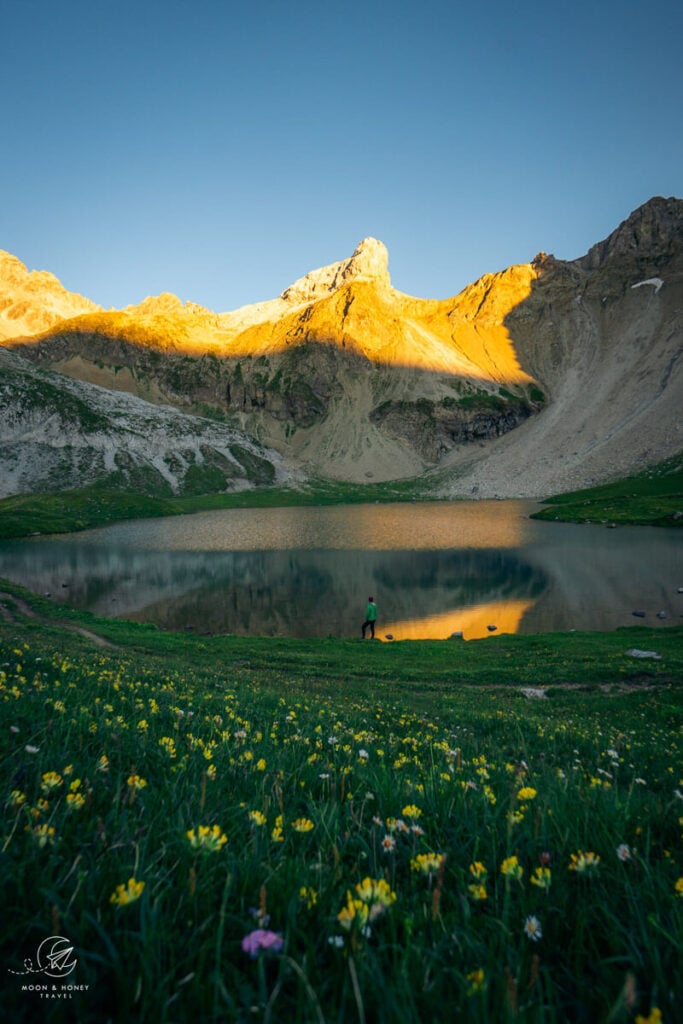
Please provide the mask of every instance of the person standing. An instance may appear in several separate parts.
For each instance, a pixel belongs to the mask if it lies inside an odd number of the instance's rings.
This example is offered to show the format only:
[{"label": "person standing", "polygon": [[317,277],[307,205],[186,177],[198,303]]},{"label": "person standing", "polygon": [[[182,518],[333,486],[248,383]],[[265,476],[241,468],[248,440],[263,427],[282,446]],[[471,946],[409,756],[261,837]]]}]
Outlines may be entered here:
[{"label": "person standing", "polygon": [[368,599],[365,621],[362,625],[362,638],[366,639],[366,629],[370,627],[370,635],[371,639],[375,639],[375,626],[377,615],[377,607],[374,601],[374,597],[370,596]]}]

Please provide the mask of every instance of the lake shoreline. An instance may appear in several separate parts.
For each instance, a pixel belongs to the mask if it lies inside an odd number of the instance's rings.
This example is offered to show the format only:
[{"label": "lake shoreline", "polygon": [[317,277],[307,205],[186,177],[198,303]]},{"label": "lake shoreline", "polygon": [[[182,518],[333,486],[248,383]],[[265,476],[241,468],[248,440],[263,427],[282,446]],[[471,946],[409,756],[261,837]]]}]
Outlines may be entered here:
[{"label": "lake shoreline", "polygon": [[[30,643],[33,647],[60,643],[65,652],[103,650],[107,658],[129,660],[131,656],[159,659],[159,664],[206,666],[230,675],[267,678],[334,689],[355,680],[375,680],[391,686],[394,692],[414,695],[415,685],[434,686],[463,685],[560,687],[571,686],[594,689],[649,686],[656,683],[680,685],[683,681],[683,626],[651,627],[639,624],[608,631],[587,631],[529,634],[501,634],[466,642],[451,640],[411,640],[383,643],[344,638],[307,639],[278,637],[204,636],[162,630],[150,624],[103,618],[60,605],[0,577],[0,636],[9,644]],[[653,650],[659,658],[643,658],[628,653],[633,650]]]},{"label": "lake shoreline", "polygon": [[[475,497],[447,497],[434,492],[435,483],[426,478],[418,477],[375,484],[356,484],[328,479],[311,480],[296,487],[283,486],[247,489],[228,493],[175,496],[171,495],[151,495],[100,487],[12,496],[0,500],[0,539],[6,539],[80,531],[125,520],[191,514],[198,511],[239,508],[272,508],[405,502],[478,501]],[[678,456],[637,476],[586,490],[538,498],[485,499],[490,500],[523,500],[539,506],[531,514],[531,518],[557,522],[594,523],[613,527],[619,525],[648,525],[683,528],[683,456]]]}]

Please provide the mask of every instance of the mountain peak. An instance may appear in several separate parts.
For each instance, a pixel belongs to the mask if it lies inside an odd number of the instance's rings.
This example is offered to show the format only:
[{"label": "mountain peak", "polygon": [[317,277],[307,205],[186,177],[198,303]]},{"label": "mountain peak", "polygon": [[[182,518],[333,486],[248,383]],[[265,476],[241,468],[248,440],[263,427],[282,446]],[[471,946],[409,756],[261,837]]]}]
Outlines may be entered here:
[{"label": "mountain peak", "polygon": [[67,291],[53,274],[47,271],[29,270],[21,260],[4,250],[0,251],[0,344],[4,338],[34,335],[51,327],[61,320],[66,319],[85,313],[101,311],[102,307],[78,294]]},{"label": "mountain peak", "polygon": [[359,243],[347,265],[349,276],[388,279],[388,268],[389,256],[387,247],[380,241],[370,236],[365,238]]},{"label": "mountain peak", "polygon": [[683,229],[683,200],[673,197],[666,198],[655,196],[632,212],[608,237],[592,247],[585,256],[575,262],[585,270],[597,270],[616,258],[622,264],[626,263],[646,267],[651,264],[654,269],[657,263],[672,258],[680,247],[680,240]]},{"label": "mountain peak", "polygon": [[388,268],[389,255],[385,245],[373,237],[367,237],[358,244],[351,258],[312,271],[296,281],[282,293],[281,298],[289,303],[296,304],[315,301],[337,290],[351,281],[356,280],[372,281],[380,287],[390,287]]}]

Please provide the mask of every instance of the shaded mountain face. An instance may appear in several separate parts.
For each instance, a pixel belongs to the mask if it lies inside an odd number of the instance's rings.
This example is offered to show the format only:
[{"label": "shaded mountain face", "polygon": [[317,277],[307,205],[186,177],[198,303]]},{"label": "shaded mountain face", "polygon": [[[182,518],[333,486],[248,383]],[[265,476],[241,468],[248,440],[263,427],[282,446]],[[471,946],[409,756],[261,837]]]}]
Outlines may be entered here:
[{"label": "shaded mountain face", "polygon": [[564,262],[542,254],[532,262],[481,278],[451,300],[420,300],[391,288],[386,248],[375,239],[365,239],[350,258],[307,274],[273,300],[218,314],[166,294],[120,311],[92,310],[4,341],[33,362],[80,379],[202,415],[219,414],[301,465],[307,473],[358,481],[392,479],[438,470],[438,488],[449,495],[539,495],[624,473],[672,454],[683,446],[673,409],[682,396],[680,374],[683,201],[654,198],[578,261]]},{"label": "shaded mountain face", "polygon": [[19,493],[77,488],[93,483],[157,494],[186,494],[233,490],[284,481],[289,477],[279,456],[232,427],[182,413],[171,407],[154,405],[131,395],[124,395],[41,369],[0,348],[0,498]]}]

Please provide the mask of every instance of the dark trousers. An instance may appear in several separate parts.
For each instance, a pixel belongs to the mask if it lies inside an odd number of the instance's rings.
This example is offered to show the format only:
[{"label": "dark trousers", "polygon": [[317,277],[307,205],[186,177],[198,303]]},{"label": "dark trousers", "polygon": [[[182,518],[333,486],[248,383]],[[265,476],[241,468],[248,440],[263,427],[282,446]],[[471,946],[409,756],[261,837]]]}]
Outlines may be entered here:
[{"label": "dark trousers", "polygon": [[375,637],[375,620],[366,620],[362,625],[362,635],[365,640],[365,633],[367,628],[370,627],[371,634],[371,638],[374,639]]}]

